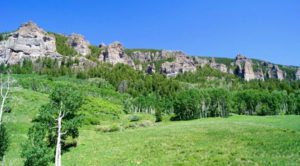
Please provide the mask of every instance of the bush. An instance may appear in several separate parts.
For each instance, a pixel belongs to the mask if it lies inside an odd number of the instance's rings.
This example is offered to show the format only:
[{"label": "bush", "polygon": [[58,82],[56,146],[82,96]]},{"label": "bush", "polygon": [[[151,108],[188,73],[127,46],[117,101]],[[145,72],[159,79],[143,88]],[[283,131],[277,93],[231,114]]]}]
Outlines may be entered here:
[{"label": "bush", "polygon": [[84,121],[83,119],[84,124],[89,124],[96,125],[100,124],[101,121],[115,121],[119,119],[120,119],[120,115],[123,114],[122,107],[121,105],[115,104],[101,98],[99,98],[89,97],[85,99],[84,103],[79,110],[79,111],[84,117]]},{"label": "bush", "polygon": [[105,133],[106,132],[114,132],[119,131],[123,128],[122,127],[116,124],[112,124],[114,125],[108,125],[100,126],[96,128],[96,131],[100,131]]},{"label": "bush", "polygon": [[140,120],[139,116],[135,115],[131,115],[129,118],[130,123],[131,122],[135,122]]},{"label": "bush", "polygon": [[162,115],[160,110],[156,109],[155,114],[155,118],[156,118],[155,122],[161,122],[162,120]]},{"label": "bush", "polygon": [[68,56],[74,56],[78,54],[74,49],[67,44],[67,39],[68,41],[67,37],[63,36],[64,35],[54,34],[56,41],[56,46],[57,52],[61,54],[61,55]]},{"label": "bush", "polygon": [[4,155],[8,148],[9,142],[8,134],[6,129],[5,124],[2,123],[0,126],[0,160],[2,160]]}]

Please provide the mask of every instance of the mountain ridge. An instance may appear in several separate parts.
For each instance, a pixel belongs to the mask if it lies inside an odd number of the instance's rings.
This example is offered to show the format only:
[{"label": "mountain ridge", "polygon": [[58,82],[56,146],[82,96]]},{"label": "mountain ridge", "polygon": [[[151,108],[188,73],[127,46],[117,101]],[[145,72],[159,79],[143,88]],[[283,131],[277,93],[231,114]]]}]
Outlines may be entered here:
[{"label": "mountain ridge", "polygon": [[78,34],[64,35],[57,33],[51,33],[47,32],[31,21],[29,21],[19,27],[16,31],[8,33],[0,33],[0,64],[9,65],[21,64],[26,58],[35,61],[39,58],[47,58],[56,59],[59,61],[65,57],[72,57],[75,61],[76,57],[81,62],[78,68],[83,69],[87,67],[92,67],[99,63],[109,63],[113,65],[118,63],[122,63],[130,66],[137,70],[144,71],[149,74],[157,72],[165,75],[169,77],[174,77],[181,73],[190,72],[194,72],[200,68],[207,66],[225,73],[233,74],[247,81],[254,80],[277,79],[282,80],[286,79],[293,80],[299,79],[300,68],[297,66],[275,64],[267,61],[249,58],[239,54],[235,58],[221,57],[191,56],[181,51],[158,49],[151,49],[125,48],[121,42],[114,42],[106,46],[103,42],[97,46],[92,45],[83,35]]}]

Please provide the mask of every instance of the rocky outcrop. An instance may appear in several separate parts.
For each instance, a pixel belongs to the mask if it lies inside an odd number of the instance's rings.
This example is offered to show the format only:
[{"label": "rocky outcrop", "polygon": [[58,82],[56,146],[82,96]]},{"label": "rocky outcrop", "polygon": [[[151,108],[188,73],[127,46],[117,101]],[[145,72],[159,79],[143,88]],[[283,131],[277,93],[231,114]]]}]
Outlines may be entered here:
[{"label": "rocky outcrop", "polygon": [[84,56],[89,55],[91,52],[90,48],[89,50],[90,43],[86,40],[85,39],[82,35],[77,34],[73,34],[68,37],[68,45],[75,49],[75,51],[79,54],[83,55]]},{"label": "rocky outcrop", "polygon": [[167,52],[172,54],[171,55],[175,56],[175,61],[171,62],[166,62],[162,64],[160,71],[161,73],[165,74],[170,77],[173,77],[180,73],[189,72],[194,72],[196,71],[196,67],[193,59],[189,57],[188,57],[182,52],[181,52],[176,51],[172,53],[171,52]]},{"label": "rocky outcrop", "polygon": [[105,48],[101,53],[99,57],[99,61],[101,62],[105,62],[110,63],[114,65],[118,63],[126,64],[133,67],[135,66],[133,61],[127,54],[126,56],[125,50],[123,46],[120,42],[115,42],[105,47]]},{"label": "rocky outcrop", "polygon": [[148,74],[152,74],[155,73],[155,65],[153,64],[149,65],[151,64],[149,64],[146,69],[146,73]]},{"label": "rocky outcrop", "polygon": [[264,81],[265,79],[265,77],[263,71],[261,69],[259,70],[258,71],[253,74],[255,74],[255,78],[259,80]]},{"label": "rocky outcrop", "polygon": [[133,60],[138,61],[142,63],[147,63],[157,61],[163,59],[162,55],[162,51],[157,51],[153,52],[147,51],[136,51],[132,52],[131,56]]},{"label": "rocky outcrop", "polygon": [[193,57],[194,62],[196,66],[198,66],[202,68],[210,63],[211,62],[207,59],[198,57]]},{"label": "rocky outcrop", "polygon": [[224,73],[227,73],[228,71],[227,66],[223,64],[216,63],[214,58],[213,57],[210,63],[210,67],[214,69],[218,70]]},{"label": "rocky outcrop", "polygon": [[244,68],[243,72],[244,80],[248,81],[256,79],[256,77],[254,73],[251,61],[245,61]]},{"label": "rocky outcrop", "polygon": [[10,34],[7,40],[0,43],[0,64],[8,64],[10,65],[17,64],[28,58],[34,61],[39,58],[47,57],[54,58],[61,58],[62,56],[56,52],[55,36],[49,34],[32,22],[28,22],[20,26],[20,28],[15,32]]},{"label": "rocky outcrop", "polygon": [[253,65],[252,60],[247,58],[247,57],[240,54],[239,53],[236,57],[235,64],[237,66],[237,70],[235,74],[236,74],[241,77],[245,79],[244,80],[248,81],[253,80],[264,80],[264,74],[262,70],[261,69],[256,71],[256,73],[253,69]]},{"label": "rocky outcrop", "polygon": [[276,65],[273,65],[268,71],[268,78],[275,79],[283,80],[285,77],[284,78],[285,73]]},{"label": "rocky outcrop", "polygon": [[97,65],[98,64],[84,57],[74,58],[76,57],[72,58],[72,60],[78,60],[78,63],[73,64],[72,68],[77,71],[82,71],[88,68],[96,67]]},{"label": "rocky outcrop", "polygon": [[296,80],[300,80],[300,69],[299,67],[295,75],[296,76]]}]

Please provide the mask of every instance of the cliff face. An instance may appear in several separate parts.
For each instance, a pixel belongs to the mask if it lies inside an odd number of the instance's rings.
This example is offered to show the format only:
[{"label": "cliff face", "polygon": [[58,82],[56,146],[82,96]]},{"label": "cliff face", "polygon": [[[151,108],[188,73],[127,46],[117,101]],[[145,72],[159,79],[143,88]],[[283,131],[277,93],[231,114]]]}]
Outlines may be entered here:
[{"label": "cliff face", "polygon": [[[242,55],[237,55],[235,60],[225,61],[218,59],[218,64],[214,58],[208,59],[209,58],[188,56],[183,51],[155,50],[136,49],[134,50],[126,50],[120,42],[115,42],[107,46],[104,43],[99,45],[100,49],[102,50],[98,57],[98,62],[110,63],[114,65],[120,63],[128,65],[136,69],[144,72],[150,74],[157,72],[171,77],[184,72],[192,72],[196,71],[198,67],[203,68],[205,65],[224,73],[235,74],[247,81],[254,80],[263,80],[266,78],[270,78],[282,80],[285,79],[286,73],[278,66],[271,63],[260,61],[254,61]],[[56,42],[55,36],[48,33],[32,22],[28,22],[20,26],[18,30],[9,34],[5,41],[0,41],[0,64],[12,65],[22,63],[24,59],[30,59],[34,61],[38,58],[42,58],[47,57],[60,60],[63,56],[57,53]],[[80,70],[84,70],[84,66],[93,67],[91,66],[96,66],[97,63],[85,58],[91,54],[90,43],[81,35],[77,34],[73,34],[67,37],[66,45],[72,48],[79,54],[72,58],[73,59],[77,58],[80,61],[78,65],[73,66],[74,69]],[[300,70],[299,68],[295,75],[297,80],[300,80]]]},{"label": "cliff face", "polygon": [[68,37],[68,45],[73,48],[74,48],[76,52],[84,56],[89,55],[91,52],[90,48],[89,50],[90,43],[86,40],[85,40],[84,36],[77,34],[73,34]]},{"label": "cliff face", "polygon": [[165,74],[168,76],[175,76],[180,73],[188,72],[192,72],[196,71],[196,67],[194,62],[192,58],[186,56],[183,52],[177,51],[171,52],[173,51],[169,51],[166,53],[170,56],[174,57],[176,59],[172,62],[166,62],[162,64],[161,69],[160,68],[161,73]]},{"label": "cliff face", "polygon": [[248,81],[256,79],[256,77],[253,71],[252,62],[250,61],[245,61],[243,73],[244,74],[244,78],[247,82]]},{"label": "cliff face", "polygon": [[284,78],[285,73],[276,65],[273,65],[268,71],[268,78],[271,78],[276,79],[283,80]]},{"label": "cliff face", "polygon": [[62,56],[56,52],[55,37],[46,33],[43,29],[39,28],[36,24],[32,22],[27,22],[29,23],[24,24],[15,32],[10,34],[7,40],[0,43],[0,64],[4,64],[3,63],[12,65],[13,64],[17,64],[21,62],[27,58],[34,60],[40,57],[60,58]]},{"label": "cliff face", "polygon": [[125,50],[123,46],[120,42],[115,42],[104,48],[104,49],[99,56],[99,61],[101,62],[105,62],[110,63],[114,65],[118,63],[120,63],[125,64],[130,66],[135,67],[135,65],[133,61],[125,52]]}]

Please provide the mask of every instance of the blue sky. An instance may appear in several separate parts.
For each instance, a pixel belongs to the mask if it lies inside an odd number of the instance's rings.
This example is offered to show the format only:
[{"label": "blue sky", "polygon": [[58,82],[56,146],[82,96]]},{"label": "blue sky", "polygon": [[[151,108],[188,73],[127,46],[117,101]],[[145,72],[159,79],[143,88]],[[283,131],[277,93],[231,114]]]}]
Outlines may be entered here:
[{"label": "blue sky", "polygon": [[241,53],[249,57],[254,58],[267,60],[275,63],[300,66],[300,0],[25,0],[1,0],[0,4],[1,8],[0,27],[1,32],[15,30],[22,23],[32,20],[47,31],[69,34],[74,32],[82,34],[93,44],[106,43],[110,43],[114,41],[120,41],[128,48],[157,48],[164,49],[181,50],[191,55],[227,57],[235,57],[236,53]]}]

